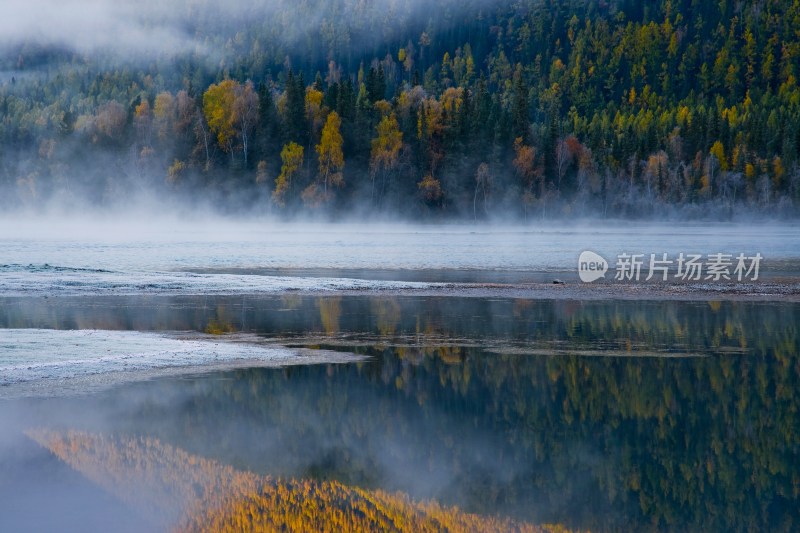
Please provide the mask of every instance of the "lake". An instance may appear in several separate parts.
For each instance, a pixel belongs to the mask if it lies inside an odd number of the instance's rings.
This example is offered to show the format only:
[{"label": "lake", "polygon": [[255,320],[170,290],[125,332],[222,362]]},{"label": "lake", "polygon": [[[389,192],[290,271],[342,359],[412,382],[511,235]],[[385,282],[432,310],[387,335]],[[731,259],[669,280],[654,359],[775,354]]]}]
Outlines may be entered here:
[{"label": "lake", "polygon": [[[163,477],[140,476],[141,465],[179,455],[171,464],[197,464],[201,457],[238,472],[284,480],[308,480],[404,495],[485,516],[593,530],[796,530],[800,521],[800,468],[795,461],[800,447],[800,355],[800,305],[793,293],[770,297],[584,299],[550,293],[543,299],[490,293],[496,285],[546,282],[554,275],[567,278],[576,256],[587,245],[578,234],[502,232],[496,237],[457,230],[403,233],[398,237],[344,235],[345,248],[323,245],[334,234],[310,232],[301,245],[263,243],[263,238],[159,239],[126,239],[5,238],[0,281],[0,425],[0,529],[33,530],[58,526],[62,530],[170,528],[184,511],[184,496],[159,507],[145,495],[180,492]],[[665,250],[717,248],[762,253],[773,260],[781,280],[791,273],[800,250],[794,227],[763,236],[731,233],[717,242],[709,235],[667,238]],[[661,239],[652,227],[630,242],[624,235],[591,238],[605,254],[632,247],[645,252]],[[459,283],[490,284],[478,296],[463,296]],[[544,257],[526,269],[526,257]],[[443,257],[431,257],[438,242]]]}]

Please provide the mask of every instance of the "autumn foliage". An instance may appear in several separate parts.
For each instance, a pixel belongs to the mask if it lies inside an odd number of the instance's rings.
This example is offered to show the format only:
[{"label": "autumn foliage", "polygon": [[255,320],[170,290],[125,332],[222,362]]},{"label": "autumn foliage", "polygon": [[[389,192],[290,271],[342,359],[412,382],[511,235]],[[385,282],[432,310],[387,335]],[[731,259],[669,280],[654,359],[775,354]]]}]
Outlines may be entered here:
[{"label": "autumn foliage", "polygon": [[[794,0],[746,0],[735,2],[597,0],[464,2],[457,0],[417,3],[386,13],[381,2],[255,2],[248,23],[200,22],[207,1],[190,2],[195,38],[214,54],[190,53],[138,68],[84,58],[65,59],[32,45],[5,63],[22,66],[33,59],[59,75],[27,77],[12,84],[0,79],[0,207],[16,207],[84,193],[100,203],[124,197],[120,191],[150,190],[187,198],[208,193],[220,202],[282,213],[325,207],[332,214],[393,208],[412,217],[442,213],[478,219],[474,177],[482,164],[492,168],[493,192],[482,196],[482,217],[571,215],[636,216],[680,212],[707,217],[710,210],[729,215],[741,209],[792,216],[800,205],[800,4]],[[271,185],[285,163],[281,152],[293,142],[304,150],[301,165]],[[256,3],[274,6],[274,16],[260,16]],[[423,28],[416,23],[420,9],[431,23]]]}]

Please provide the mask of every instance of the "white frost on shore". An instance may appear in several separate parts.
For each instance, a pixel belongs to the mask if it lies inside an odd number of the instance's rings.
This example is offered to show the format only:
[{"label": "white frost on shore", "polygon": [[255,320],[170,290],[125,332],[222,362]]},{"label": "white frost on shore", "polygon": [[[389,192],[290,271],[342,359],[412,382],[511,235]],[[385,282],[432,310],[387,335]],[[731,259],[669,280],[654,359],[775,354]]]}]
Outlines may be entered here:
[{"label": "white frost on shore", "polygon": [[256,343],[257,339],[239,336],[181,335],[131,331],[88,330],[8,329],[0,329],[0,398],[35,395],[56,395],[73,391],[84,391],[108,386],[121,382],[147,379],[161,375],[194,373],[210,370],[245,367],[267,367],[288,365],[350,362],[362,360],[362,356],[341,352],[302,349]]},{"label": "white frost on shore", "polygon": [[376,291],[387,290],[426,289],[447,286],[440,283],[366,280],[343,278],[245,275],[233,274],[202,274],[186,272],[149,272],[141,271],[125,272],[104,270],[78,269],[45,265],[0,265],[0,296],[41,296],[174,294],[178,295],[251,294],[280,293],[295,291],[313,292],[368,290]]}]

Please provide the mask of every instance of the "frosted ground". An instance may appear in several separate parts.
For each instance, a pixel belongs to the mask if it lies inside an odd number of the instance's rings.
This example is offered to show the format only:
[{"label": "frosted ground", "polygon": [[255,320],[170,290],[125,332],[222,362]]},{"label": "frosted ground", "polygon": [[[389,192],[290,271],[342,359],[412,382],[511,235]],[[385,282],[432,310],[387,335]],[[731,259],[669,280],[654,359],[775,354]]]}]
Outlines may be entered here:
[{"label": "frosted ground", "polygon": [[24,329],[3,329],[0,338],[0,399],[22,396],[46,396],[93,392],[107,388],[118,383],[135,381],[168,374],[172,375],[238,368],[274,367],[301,364],[327,364],[360,361],[362,357],[347,353],[263,345],[257,339],[242,335],[219,337],[195,334],[188,338],[184,335],[129,331]]}]

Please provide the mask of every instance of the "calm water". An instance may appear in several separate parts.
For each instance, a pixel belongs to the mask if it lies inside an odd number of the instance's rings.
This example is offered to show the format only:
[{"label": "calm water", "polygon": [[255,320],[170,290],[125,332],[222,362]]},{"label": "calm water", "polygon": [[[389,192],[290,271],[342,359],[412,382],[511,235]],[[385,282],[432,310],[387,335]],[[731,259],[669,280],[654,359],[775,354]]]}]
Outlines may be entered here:
[{"label": "calm water", "polygon": [[514,282],[549,281],[556,277],[577,282],[577,260],[582,250],[600,252],[612,265],[617,254],[666,254],[674,260],[679,253],[763,255],[761,277],[800,276],[800,225],[757,225],[606,222],[573,226],[509,227],[310,224],[246,223],[203,219],[189,224],[149,219],[123,222],[112,220],[92,222],[8,220],[0,219],[0,295],[151,294],[245,294],[297,290],[386,289],[416,287],[432,282]]},{"label": "calm water", "polygon": [[91,394],[0,401],[0,525],[49,527],[56,523],[65,529],[102,528],[121,520],[136,531],[139,517],[21,435],[30,427],[78,429],[104,434],[145,435],[243,470],[290,477],[340,480],[349,485],[405,491],[415,498],[430,498],[471,511],[600,530],[639,529],[683,530],[796,530],[800,525],[800,399],[796,396],[800,374],[800,305],[795,303],[542,301],[452,297],[282,296],[157,296],[0,298],[0,328],[84,329],[253,333],[274,345],[332,350],[369,356],[364,362],[219,371],[122,384]]}]

